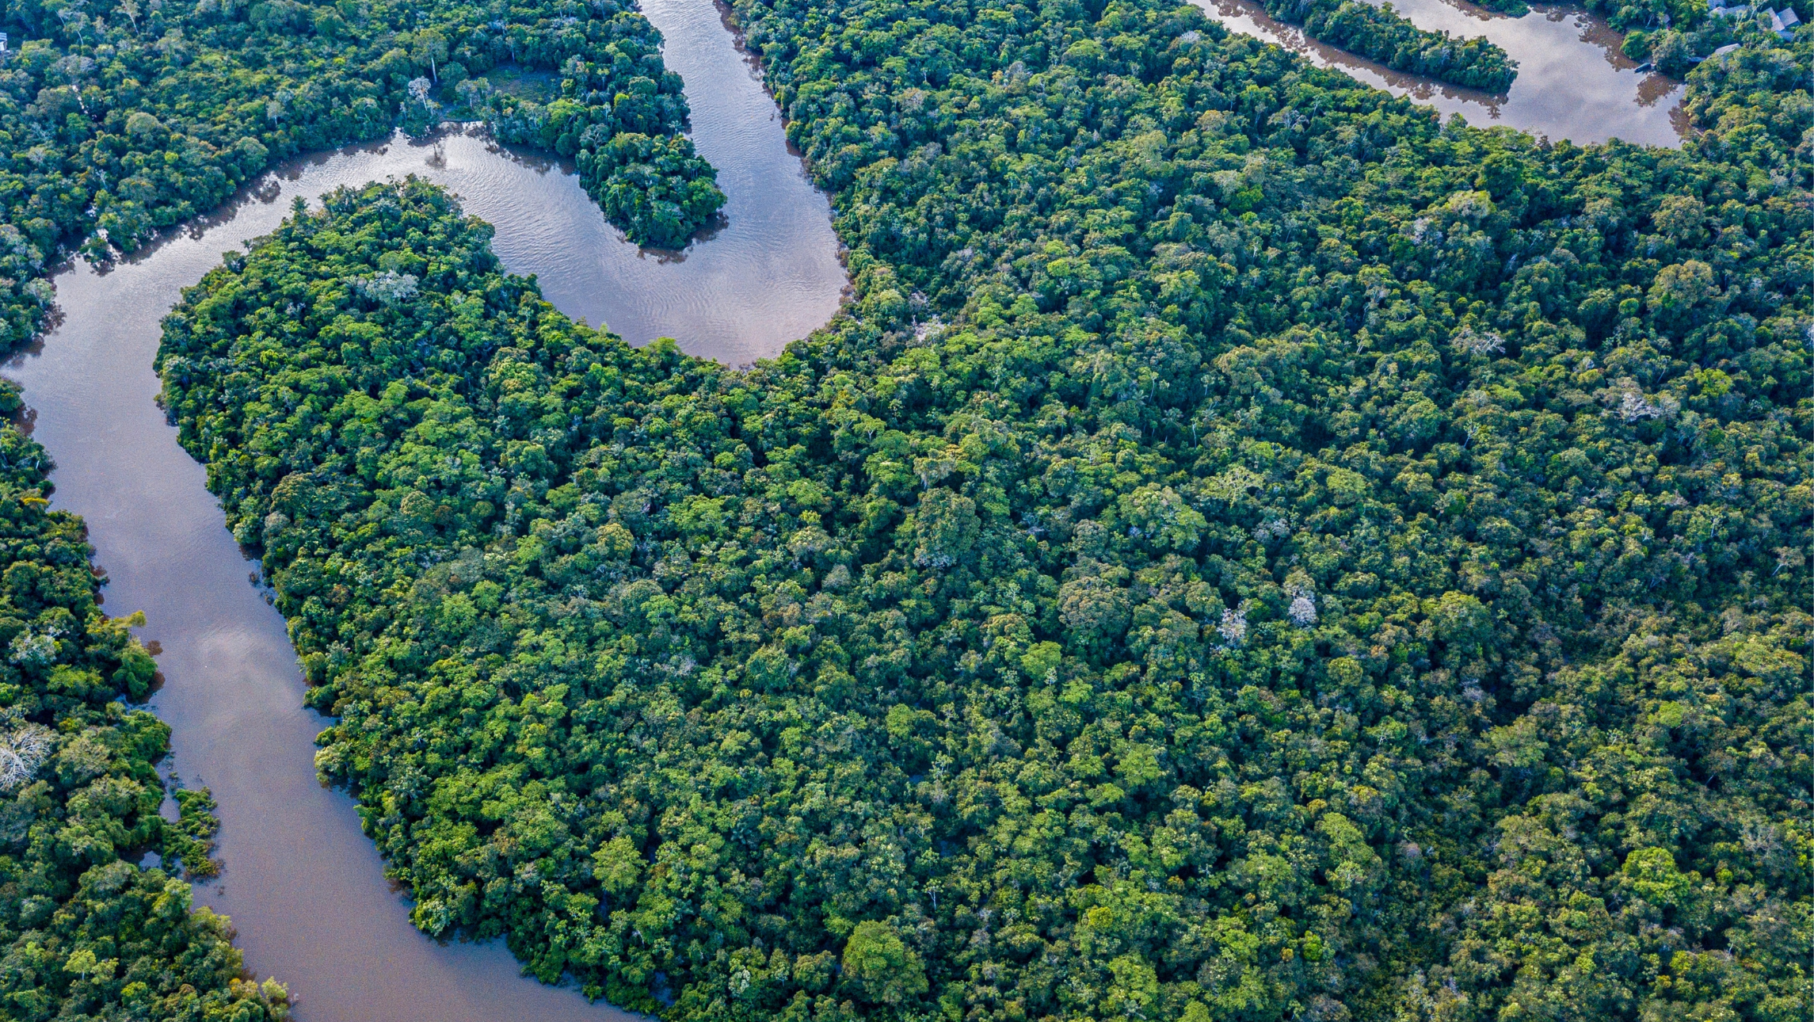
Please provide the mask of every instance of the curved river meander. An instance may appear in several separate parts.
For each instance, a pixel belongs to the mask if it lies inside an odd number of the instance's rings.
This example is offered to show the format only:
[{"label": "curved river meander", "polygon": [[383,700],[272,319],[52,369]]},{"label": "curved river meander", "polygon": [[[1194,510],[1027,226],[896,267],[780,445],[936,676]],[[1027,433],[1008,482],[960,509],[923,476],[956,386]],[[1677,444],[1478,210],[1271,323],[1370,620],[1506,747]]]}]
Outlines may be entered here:
[{"label": "curved river meander", "polygon": [[1337,68],[1364,82],[1431,106],[1445,115],[1460,114],[1477,127],[1503,126],[1584,144],[1619,139],[1638,144],[1676,146],[1682,134],[1681,87],[1661,74],[1637,72],[1638,65],[1620,52],[1622,37],[1599,18],[1574,5],[1534,4],[1529,14],[1514,19],[1461,0],[1393,0],[1393,7],[1421,29],[1447,31],[1459,37],[1485,36],[1519,62],[1519,75],[1507,94],[1498,96],[1401,73],[1307,38],[1299,29],[1273,20],[1257,0],[1191,0],[1207,14],[1231,28],[1296,50],[1318,64]]},{"label": "curved river meander", "polygon": [[[304,687],[282,623],[226,529],[201,467],[182,451],[154,400],[159,384],[151,370],[162,316],[224,253],[274,229],[296,197],[413,172],[454,189],[470,212],[496,225],[495,250],[512,272],[537,274],[545,295],[566,314],[609,327],[635,344],[673,335],[685,350],[736,365],[771,355],[830,319],[846,285],[827,204],[787,149],[778,112],[709,0],[643,0],[643,10],[665,35],[665,60],[685,80],[697,147],[716,166],[728,198],[725,226],[678,257],[639,252],[605,223],[566,165],[503,151],[470,134],[346,150],[290,164],[222,212],[105,273],[78,263],[55,279],[64,319],[42,344],[7,370],[25,386],[37,436],[56,460],[54,505],[85,516],[114,613],[144,610],[167,682],[151,705],[173,727],[173,767],[186,785],[209,785],[220,805],[222,881],[197,890],[198,901],[232,917],[250,969],[288,982],[303,1022],[486,1022],[626,1018],[625,1014],[523,977],[502,944],[435,944],[413,929],[372,845],[360,832],[351,798],[318,785],[312,765],[313,739],[324,720],[301,706]],[[1486,32],[1525,64],[1519,85],[1503,100],[1417,82],[1309,43],[1272,23],[1248,0],[1198,0],[1230,25],[1300,48],[1361,78],[1469,117],[1587,142],[1611,137],[1673,145],[1672,98],[1632,73],[1611,36],[1580,14],[1545,9],[1516,21],[1432,0],[1405,0],[1403,7],[1422,27]]]},{"label": "curved river meander", "polygon": [[252,195],[137,258],[101,273],[79,263],[55,279],[64,321],[12,370],[35,413],[34,434],[56,460],[54,505],[85,516],[98,563],[110,573],[106,608],[115,613],[144,610],[166,680],[151,706],[173,728],[173,765],[185,785],[209,785],[219,805],[222,882],[197,889],[197,900],[232,917],[249,968],[289,983],[302,1022],[488,1022],[622,1019],[624,1014],[522,976],[503,944],[436,944],[414,930],[371,842],[360,833],[352,799],[318,785],[312,767],[313,740],[324,720],[301,705],[304,687],[280,617],[247,578],[253,570],[228,534],[201,467],[182,450],[153,400],[160,386],[151,369],[163,315],[227,250],[270,232],[288,212],[292,198],[412,172],[444,184],[462,196],[466,210],[496,225],[494,249],[512,272],[536,274],[547,297],[567,314],[609,327],[636,344],[667,334],[689,351],[737,364],[774,354],[832,317],[846,283],[828,206],[787,148],[779,114],[709,0],[643,0],[645,12],[666,37],[665,60],[685,80],[696,146],[717,168],[727,199],[725,226],[678,259],[641,253],[606,223],[567,166],[499,151],[480,138],[454,134],[426,146],[397,141],[298,162],[273,175]]}]

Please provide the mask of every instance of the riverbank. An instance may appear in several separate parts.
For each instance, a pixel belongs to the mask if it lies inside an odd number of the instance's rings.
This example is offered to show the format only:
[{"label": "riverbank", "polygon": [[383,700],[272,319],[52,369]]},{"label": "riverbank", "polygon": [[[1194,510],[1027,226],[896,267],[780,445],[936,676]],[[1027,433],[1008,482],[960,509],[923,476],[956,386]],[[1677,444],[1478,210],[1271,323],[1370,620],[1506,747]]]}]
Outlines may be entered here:
[{"label": "riverbank", "polygon": [[534,275],[556,307],[641,343],[663,335],[682,337],[689,351],[734,365],[772,355],[834,314],[845,285],[827,200],[814,190],[783,136],[779,114],[711,5],[649,1],[644,11],[664,34],[668,65],[684,76],[697,148],[717,167],[728,198],[725,227],[681,253],[643,252],[605,221],[567,162],[505,148],[465,129],[311,156],[277,168],[225,208],[111,266],[68,266],[55,279],[63,318],[33,351],[10,366],[35,414],[35,434],[56,459],[54,507],[80,513],[109,578],[109,606],[146,612],[145,637],[160,641],[166,683],[149,704],[171,728],[175,769],[190,786],[208,785],[219,804],[221,879],[196,890],[196,900],[232,918],[249,968],[288,983],[301,1022],[363,1018],[452,1022],[528,1019],[581,1022],[629,1016],[519,975],[519,964],[501,944],[435,943],[414,929],[350,798],[316,782],[313,739],[327,721],[303,707],[304,686],[282,619],[266,602],[205,484],[205,472],[180,449],[155,400],[161,386],[152,371],[162,316],[223,254],[271,231],[298,197],[310,202],[333,187],[416,174],[459,193],[468,213],[496,225],[492,248],[510,271]]},{"label": "riverbank", "polygon": [[1459,36],[1482,36],[1499,46],[1519,64],[1518,78],[1503,97],[1406,74],[1308,38],[1301,30],[1273,19],[1257,0],[1192,0],[1201,10],[1227,26],[1300,53],[1320,65],[1336,68],[1367,84],[1434,107],[1445,116],[1460,114],[1477,127],[1503,126],[1578,144],[1605,142],[1615,138],[1634,143],[1677,148],[1687,127],[1681,84],[1655,72],[1638,72],[1639,63],[1622,54],[1622,36],[1599,17],[1573,5],[1535,4],[1527,14],[1517,18],[1460,0],[1394,0],[1394,7],[1421,28],[1446,31]]}]

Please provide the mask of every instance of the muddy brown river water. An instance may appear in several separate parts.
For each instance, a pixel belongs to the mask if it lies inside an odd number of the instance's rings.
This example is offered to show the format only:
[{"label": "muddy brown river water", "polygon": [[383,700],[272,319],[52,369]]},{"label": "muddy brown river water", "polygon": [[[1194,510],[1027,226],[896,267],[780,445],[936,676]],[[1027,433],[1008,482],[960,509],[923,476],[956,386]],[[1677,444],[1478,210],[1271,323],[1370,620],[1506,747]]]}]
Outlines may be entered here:
[{"label": "muddy brown river water", "polygon": [[[509,270],[536,274],[546,296],[565,313],[614,330],[635,344],[673,335],[685,350],[735,365],[773,354],[831,318],[846,284],[827,205],[786,146],[778,113],[710,0],[643,0],[643,10],[665,35],[665,60],[685,81],[697,147],[716,167],[728,199],[724,227],[679,255],[639,252],[604,221],[566,165],[509,152],[458,131],[425,145],[402,140],[314,157],[280,169],[237,203],[105,273],[80,263],[55,278],[63,320],[38,349],[13,361],[6,372],[23,384],[38,438],[56,460],[54,505],[85,516],[98,563],[108,571],[107,610],[147,613],[143,638],[160,642],[165,683],[151,707],[173,727],[173,767],[187,785],[208,785],[219,803],[223,880],[197,889],[197,900],[232,917],[250,969],[289,984],[301,1022],[486,1022],[626,1019],[625,1013],[526,978],[502,944],[434,943],[413,929],[348,796],[316,783],[312,740],[325,721],[302,706],[304,687],[282,620],[249,578],[257,575],[227,532],[200,465],[187,457],[154,401],[160,385],[151,370],[163,315],[223,254],[275,228],[296,196],[312,199],[335,187],[415,173],[454,189],[471,212],[496,226],[494,248]],[[1485,124],[1500,123],[1585,142],[1612,137],[1674,145],[1673,94],[1634,74],[1609,35],[1579,14],[1544,7],[1526,19],[1509,19],[1437,0],[1404,0],[1403,8],[1421,26],[1490,35],[1525,65],[1509,97],[1487,97],[1420,82],[1308,43],[1245,0],[1197,0],[1230,25],[1300,48],[1359,77]]]},{"label": "muddy brown river water", "polygon": [[102,273],[80,263],[55,278],[63,320],[36,351],[17,359],[6,372],[24,385],[36,436],[55,460],[53,505],[85,517],[98,562],[110,575],[105,604],[110,613],[146,612],[142,637],[161,643],[160,667],[167,680],[150,705],[172,728],[172,765],[186,785],[210,787],[219,805],[222,882],[197,888],[197,901],[232,917],[249,969],[288,983],[300,1022],[560,1022],[633,1017],[523,976],[503,944],[435,943],[413,929],[348,796],[316,783],[312,742],[325,720],[302,706],[304,688],[282,619],[248,580],[254,570],[230,537],[201,467],[181,449],[154,400],[160,386],[152,370],[162,316],[224,253],[274,229],[295,198],[415,172],[461,195],[466,210],[496,225],[494,248],[510,271],[536,274],[546,296],[566,314],[609,327],[635,343],[673,335],[686,350],[735,365],[773,354],[831,318],[846,284],[826,198],[811,187],[798,157],[787,150],[779,114],[709,0],[643,0],[644,11],[664,34],[666,63],[684,78],[696,146],[717,168],[727,199],[724,227],[679,256],[641,252],[607,224],[566,165],[505,152],[478,137],[455,133],[425,145],[403,140],[301,160],[268,177],[254,193],[146,253]]},{"label": "muddy brown river water", "polygon": [[1447,31],[1461,37],[1486,36],[1520,63],[1518,77],[1506,95],[1498,96],[1399,72],[1307,38],[1300,29],[1273,20],[1256,0],[1191,0],[1207,14],[1231,28],[1289,48],[1322,65],[1339,69],[1364,82],[1434,107],[1444,115],[1460,114],[1475,127],[1503,126],[1584,144],[1618,139],[1644,145],[1677,146],[1685,126],[1681,87],[1663,75],[1635,70],[1638,65],[1620,52],[1622,37],[1598,17],[1575,5],[1534,4],[1529,14],[1514,19],[1461,0],[1395,0],[1392,7],[1422,29]]}]

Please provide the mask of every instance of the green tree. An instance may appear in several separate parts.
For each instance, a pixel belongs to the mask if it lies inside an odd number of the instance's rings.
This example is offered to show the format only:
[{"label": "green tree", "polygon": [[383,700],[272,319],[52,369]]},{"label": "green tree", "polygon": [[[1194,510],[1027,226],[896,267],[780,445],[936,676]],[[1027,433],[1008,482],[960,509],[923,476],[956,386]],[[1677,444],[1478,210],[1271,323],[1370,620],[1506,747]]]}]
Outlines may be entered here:
[{"label": "green tree", "polygon": [[886,923],[870,920],[857,924],[846,942],[842,958],[843,972],[856,985],[864,998],[874,1003],[896,1005],[907,1003],[928,992],[928,982],[920,959],[904,942],[898,932]]}]

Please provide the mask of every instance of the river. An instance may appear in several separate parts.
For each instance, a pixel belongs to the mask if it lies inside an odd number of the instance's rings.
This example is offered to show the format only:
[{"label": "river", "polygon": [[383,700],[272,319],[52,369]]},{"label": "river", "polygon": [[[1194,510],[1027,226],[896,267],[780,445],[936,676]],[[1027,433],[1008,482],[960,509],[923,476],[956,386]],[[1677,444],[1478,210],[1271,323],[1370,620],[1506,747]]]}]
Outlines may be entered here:
[{"label": "river", "polygon": [[537,274],[546,297],[569,316],[608,326],[636,344],[671,334],[690,352],[737,364],[770,355],[830,319],[846,284],[827,203],[788,150],[778,112],[709,0],[643,0],[644,11],[665,36],[664,60],[684,78],[696,146],[717,168],[726,197],[725,226],[678,257],[641,252],[605,222],[568,167],[503,151],[476,136],[455,133],[428,144],[394,141],[304,160],[282,168],[232,206],[104,273],[80,262],[54,279],[64,318],[36,350],[16,359],[6,372],[24,385],[36,437],[55,459],[53,506],[84,516],[97,562],[109,573],[105,607],[115,615],[143,609],[166,682],[150,705],[173,728],[171,764],[186,785],[210,787],[219,805],[222,881],[197,888],[197,901],[231,917],[249,969],[289,984],[301,1022],[488,1022],[628,1019],[630,1015],[525,977],[503,944],[435,943],[414,929],[372,843],[360,833],[353,799],[316,783],[312,742],[325,720],[301,705],[305,688],[281,618],[250,580],[256,570],[231,539],[200,465],[187,456],[154,400],[160,386],[152,370],[163,315],[223,254],[277,227],[294,198],[411,172],[446,185],[463,197],[465,209],[497,226],[493,249],[512,272]]},{"label": "river", "polygon": [[[171,764],[186,785],[210,787],[219,805],[222,881],[197,888],[197,900],[233,918],[249,969],[289,984],[301,1022],[486,1022],[627,1019],[627,1014],[523,977],[502,944],[435,943],[414,930],[348,795],[319,786],[312,766],[313,738],[325,721],[302,706],[304,687],[282,622],[226,529],[201,467],[182,450],[154,399],[160,386],[151,369],[163,315],[224,253],[274,229],[296,196],[313,199],[338,186],[413,173],[452,188],[472,213],[496,225],[494,249],[510,271],[537,274],[543,292],[562,312],[614,330],[633,343],[674,335],[685,350],[736,365],[770,355],[830,319],[846,285],[828,207],[786,145],[778,112],[709,0],[643,0],[643,10],[665,36],[664,60],[684,78],[696,146],[716,167],[727,198],[724,227],[679,255],[639,251],[608,225],[563,163],[504,150],[459,131],[425,144],[403,140],[313,157],[278,169],[231,206],[131,259],[102,271],[79,262],[55,278],[63,319],[36,349],[14,360],[6,372],[24,385],[36,436],[55,459],[53,506],[82,515],[109,581],[106,606],[116,615],[143,609],[166,682],[150,705],[173,729]],[[1666,92],[1649,94],[1611,43],[1578,16],[1544,9],[1523,20],[1488,16],[1468,30],[1487,33],[1525,64],[1518,84],[1504,101],[1424,84],[1309,44],[1310,51],[1365,80],[1469,116],[1586,142],[1610,136],[1673,145]],[[1307,46],[1242,0],[1203,0],[1235,27]],[[1408,13],[1423,27],[1448,27],[1462,13],[1438,0],[1404,0]]]},{"label": "river", "polygon": [[1521,67],[1507,95],[1498,96],[1400,72],[1308,38],[1299,28],[1273,20],[1256,0],[1191,0],[1207,14],[1231,28],[1292,49],[1323,66],[1337,68],[1364,82],[1433,107],[1445,115],[1460,114],[1475,127],[1503,126],[1584,144],[1620,139],[1632,143],[1673,147],[1679,145],[1687,121],[1681,107],[1682,87],[1663,75],[1635,70],[1638,65],[1620,52],[1622,36],[1599,18],[1574,5],[1535,4],[1525,16],[1514,18],[1459,0],[1393,0],[1393,7],[1420,28],[1466,37],[1483,36],[1503,48]]}]

